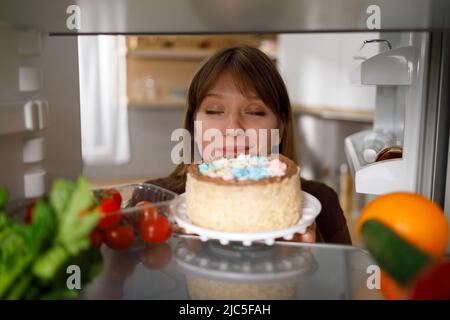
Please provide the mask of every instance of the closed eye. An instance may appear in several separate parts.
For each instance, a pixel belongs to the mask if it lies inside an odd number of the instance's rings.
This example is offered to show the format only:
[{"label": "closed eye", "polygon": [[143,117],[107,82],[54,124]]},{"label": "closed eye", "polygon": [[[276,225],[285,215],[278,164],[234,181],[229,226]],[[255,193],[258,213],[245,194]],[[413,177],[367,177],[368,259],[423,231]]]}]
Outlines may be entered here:
[{"label": "closed eye", "polygon": [[262,111],[257,111],[253,112],[246,112],[249,114],[257,116],[262,116],[266,115],[266,113]]},{"label": "closed eye", "polygon": [[224,112],[222,111],[206,110],[205,113],[210,115],[221,114]]}]

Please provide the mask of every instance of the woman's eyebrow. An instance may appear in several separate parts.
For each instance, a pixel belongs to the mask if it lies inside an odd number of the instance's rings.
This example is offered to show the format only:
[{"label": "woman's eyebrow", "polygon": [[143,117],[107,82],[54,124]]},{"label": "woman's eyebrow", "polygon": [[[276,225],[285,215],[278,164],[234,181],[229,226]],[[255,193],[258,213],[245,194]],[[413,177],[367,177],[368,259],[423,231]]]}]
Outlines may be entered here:
[{"label": "woman's eyebrow", "polygon": [[[205,98],[209,97],[224,98],[227,96],[219,93],[207,93],[205,96]],[[250,100],[263,100],[257,95],[247,95],[246,98]]]},{"label": "woman's eyebrow", "polygon": [[213,97],[222,98],[224,97],[224,95],[216,93],[207,93],[205,96],[205,98],[209,97]]}]

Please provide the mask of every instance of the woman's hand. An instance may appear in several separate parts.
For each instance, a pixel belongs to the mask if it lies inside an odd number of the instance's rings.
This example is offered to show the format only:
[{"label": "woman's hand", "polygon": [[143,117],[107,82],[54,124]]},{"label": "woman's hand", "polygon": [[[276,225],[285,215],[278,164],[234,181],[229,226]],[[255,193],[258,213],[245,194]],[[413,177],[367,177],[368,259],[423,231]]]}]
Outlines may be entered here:
[{"label": "woman's hand", "polygon": [[306,229],[305,233],[302,234],[298,233],[295,234],[293,239],[291,240],[296,242],[315,243],[316,241],[316,223],[314,222],[313,224]]}]

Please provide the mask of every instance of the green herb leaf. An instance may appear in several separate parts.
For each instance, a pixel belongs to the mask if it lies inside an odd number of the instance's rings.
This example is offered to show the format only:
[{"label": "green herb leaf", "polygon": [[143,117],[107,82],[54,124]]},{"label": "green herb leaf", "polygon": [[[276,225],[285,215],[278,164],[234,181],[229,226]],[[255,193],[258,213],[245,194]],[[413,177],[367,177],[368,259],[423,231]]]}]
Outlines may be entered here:
[{"label": "green herb leaf", "polygon": [[47,242],[51,241],[55,234],[56,228],[55,214],[52,208],[48,202],[43,199],[39,199],[36,204],[33,210],[32,224],[31,225],[33,231],[34,241],[35,245],[39,248]]},{"label": "green herb leaf", "polygon": [[[61,220],[57,237],[57,241],[63,245],[71,255],[75,255],[82,250],[87,249],[90,245],[89,234],[95,227],[99,218],[99,214],[96,210],[91,211],[87,211],[94,203],[94,197],[85,178],[79,177],[76,188],[71,196],[65,209],[65,213]],[[82,214],[83,211],[86,211]]]},{"label": "green herb leaf", "polygon": [[7,200],[7,191],[5,187],[1,186],[0,187],[0,211],[4,211],[3,210],[6,204]]},{"label": "green herb leaf", "polygon": [[75,186],[73,182],[60,179],[54,181],[52,188],[50,192],[50,203],[56,212],[59,221],[61,221],[65,214],[65,210],[68,203],[75,189]]},{"label": "green herb leaf", "polygon": [[35,276],[44,281],[49,281],[57,273],[59,269],[66,261],[70,256],[66,250],[61,246],[54,246],[48,250],[33,264],[32,271]]},{"label": "green herb leaf", "polygon": [[35,257],[33,247],[32,229],[26,226],[11,225],[11,231],[6,238],[2,240],[0,248],[0,297],[4,297],[8,290],[25,271],[31,263]]}]

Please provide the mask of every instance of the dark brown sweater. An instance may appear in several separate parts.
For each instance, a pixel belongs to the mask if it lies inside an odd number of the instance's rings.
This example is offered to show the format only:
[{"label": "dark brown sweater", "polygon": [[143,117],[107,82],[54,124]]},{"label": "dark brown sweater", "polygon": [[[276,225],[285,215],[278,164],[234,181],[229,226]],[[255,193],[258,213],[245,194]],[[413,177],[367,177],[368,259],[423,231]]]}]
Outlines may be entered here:
[{"label": "dark brown sweater", "polygon": [[[317,237],[318,241],[322,241],[327,243],[342,244],[351,244],[351,240],[345,217],[340,205],[337,193],[331,188],[325,184],[317,181],[307,180],[301,178],[302,190],[316,197],[321,203],[322,207],[322,211],[316,219],[317,229]],[[146,181],[146,183],[151,183],[180,194],[185,192],[185,176],[180,176],[180,180],[183,180],[179,187],[175,188],[168,185],[169,178],[162,178]]]}]

